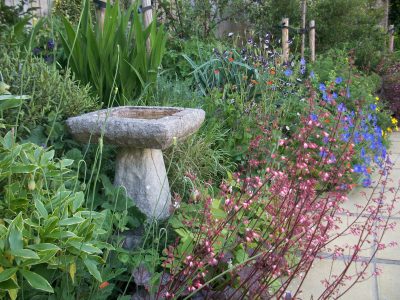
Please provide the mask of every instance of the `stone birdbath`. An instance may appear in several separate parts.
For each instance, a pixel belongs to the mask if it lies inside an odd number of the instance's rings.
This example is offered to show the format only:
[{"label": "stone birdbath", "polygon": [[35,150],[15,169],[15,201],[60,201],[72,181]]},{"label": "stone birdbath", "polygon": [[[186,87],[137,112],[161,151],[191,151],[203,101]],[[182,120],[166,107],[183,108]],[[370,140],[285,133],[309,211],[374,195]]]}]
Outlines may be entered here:
[{"label": "stone birdbath", "polygon": [[116,162],[115,185],[125,187],[128,196],[134,201],[136,206],[149,218],[164,219],[170,215],[171,196],[162,151],[177,142],[184,139],[198,130],[205,117],[205,112],[200,109],[193,109],[170,107],[151,107],[123,106],[114,108],[97,111],[68,119],[66,123],[73,137],[80,142],[89,142],[96,143],[103,133],[103,142],[118,146],[118,150]]}]

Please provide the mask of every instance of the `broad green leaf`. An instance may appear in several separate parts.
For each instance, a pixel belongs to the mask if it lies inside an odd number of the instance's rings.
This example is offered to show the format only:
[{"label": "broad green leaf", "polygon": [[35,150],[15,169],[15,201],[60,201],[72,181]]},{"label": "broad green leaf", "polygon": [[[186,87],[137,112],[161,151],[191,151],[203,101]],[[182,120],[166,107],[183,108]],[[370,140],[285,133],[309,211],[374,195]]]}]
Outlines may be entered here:
[{"label": "broad green leaf", "polygon": [[11,269],[6,269],[1,272],[0,273],[0,282],[3,282],[9,279],[17,272],[18,268],[9,268]]},{"label": "broad green leaf", "polygon": [[27,249],[17,249],[12,251],[11,250],[11,254],[17,257],[27,259],[37,259],[41,258],[37,255],[37,253],[31,250]]},{"label": "broad green leaf", "polygon": [[37,166],[32,164],[19,164],[21,165],[16,165],[11,167],[11,171],[14,173],[30,173],[34,172],[37,168]]},{"label": "broad green leaf", "polygon": [[85,221],[86,220],[80,217],[72,217],[70,218],[64,219],[59,222],[59,225],[62,226],[68,226],[72,225],[79,224]]},{"label": "broad green leaf", "polygon": [[53,244],[49,243],[39,243],[41,244],[37,244],[26,246],[29,248],[38,251],[52,250],[56,250],[58,251],[62,249]]},{"label": "broad green leaf", "polygon": [[9,239],[10,249],[13,251],[18,250],[23,248],[23,239],[21,230],[20,230],[13,224],[12,224],[9,229],[9,234],[8,241]]},{"label": "broad green leaf", "polygon": [[38,274],[27,270],[21,270],[19,271],[22,275],[28,282],[33,288],[41,290],[52,293],[55,292],[49,283],[45,278]]},{"label": "broad green leaf", "polygon": [[91,245],[87,243],[83,243],[78,241],[68,241],[67,244],[71,245],[71,246],[80,251],[90,254],[99,253],[99,254],[103,252],[98,248]]},{"label": "broad green leaf", "polygon": [[2,145],[3,145],[5,149],[11,149],[13,145],[14,141],[14,137],[12,132],[10,130],[4,137],[2,140]]},{"label": "broad green leaf", "polygon": [[72,212],[75,213],[78,209],[82,207],[82,203],[83,204],[85,199],[84,197],[84,193],[82,192],[77,192],[76,194],[75,192],[74,198],[72,202]]},{"label": "broad green leaf", "polygon": [[87,258],[83,260],[83,261],[89,272],[94,278],[100,282],[104,281],[102,280],[100,272],[98,270],[95,262]]},{"label": "broad green leaf", "polygon": [[8,279],[8,280],[1,282],[0,283],[0,290],[9,290],[18,289],[19,287],[17,283],[12,279]]},{"label": "broad green leaf", "polygon": [[41,217],[46,219],[48,218],[48,214],[46,209],[44,205],[40,200],[38,197],[34,197],[34,200],[35,206]]}]

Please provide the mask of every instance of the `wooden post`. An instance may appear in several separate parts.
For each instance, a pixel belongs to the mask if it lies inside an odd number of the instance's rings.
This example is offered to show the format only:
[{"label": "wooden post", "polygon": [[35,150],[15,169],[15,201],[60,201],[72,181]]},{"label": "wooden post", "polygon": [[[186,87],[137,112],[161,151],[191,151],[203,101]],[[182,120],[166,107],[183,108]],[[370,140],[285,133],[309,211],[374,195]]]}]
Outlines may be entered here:
[{"label": "wooden post", "polygon": [[388,32],[389,34],[389,52],[394,52],[394,35],[395,31],[394,29],[394,25],[390,25],[389,28]]},{"label": "wooden post", "polygon": [[102,32],[104,27],[105,16],[106,8],[107,3],[106,0],[98,0],[96,3],[96,13],[98,26],[100,31]]},{"label": "wooden post", "polygon": [[301,58],[304,58],[305,46],[306,32],[305,34],[306,26],[306,16],[307,4],[306,0],[302,0],[302,35],[301,52]]},{"label": "wooden post", "polygon": [[287,18],[283,18],[282,21],[282,54],[283,60],[285,63],[288,62],[289,58],[289,19]]},{"label": "wooden post", "polygon": [[[151,0],[142,0],[142,9],[144,25],[144,29],[145,27],[146,29],[153,20],[153,14]],[[146,46],[148,54],[150,54],[151,50],[151,48],[150,39],[147,39],[146,44]]]},{"label": "wooden post", "polygon": [[313,20],[311,20],[309,26],[309,38],[310,48],[311,56],[310,58],[311,62],[315,62],[315,21]]}]

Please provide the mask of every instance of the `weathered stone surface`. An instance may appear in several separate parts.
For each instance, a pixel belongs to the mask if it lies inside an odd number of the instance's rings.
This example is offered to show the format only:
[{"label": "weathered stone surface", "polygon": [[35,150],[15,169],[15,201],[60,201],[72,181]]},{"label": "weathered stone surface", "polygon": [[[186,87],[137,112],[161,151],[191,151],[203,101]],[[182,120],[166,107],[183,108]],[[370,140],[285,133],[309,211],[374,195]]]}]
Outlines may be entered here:
[{"label": "weathered stone surface", "polygon": [[145,149],[125,148],[118,153],[116,165],[115,186],[125,186],[128,195],[132,198],[138,208],[149,217],[154,217],[158,219],[164,219],[169,216],[169,210],[171,203],[171,199],[168,179],[166,173],[162,152],[158,149]]},{"label": "weathered stone surface", "polygon": [[82,142],[97,143],[100,136],[103,136],[104,142],[121,147],[117,157],[116,168],[115,185],[125,187],[128,195],[135,203],[138,208],[150,218],[163,219],[168,218],[171,201],[170,191],[161,149],[165,149],[173,144],[175,140],[182,140],[199,129],[205,117],[205,112],[200,109],[189,109],[170,107],[144,107],[124,106],[98,111],[67,119],[67,125],[74,138]]},{"label": "weathered stone surface", "polygon": [[140,107],[126,106],[98,111],[67,119],[67,125],[74,138],[78,141],[96,143],[103,132],[104,142],[123,147],[140,148],[163,149],[167,148],[173,144],[175,138],[179,141],[190,135],[198,130],[205,118],[205,114],[203,110],[199,109],[190,109],[167,107]]}]

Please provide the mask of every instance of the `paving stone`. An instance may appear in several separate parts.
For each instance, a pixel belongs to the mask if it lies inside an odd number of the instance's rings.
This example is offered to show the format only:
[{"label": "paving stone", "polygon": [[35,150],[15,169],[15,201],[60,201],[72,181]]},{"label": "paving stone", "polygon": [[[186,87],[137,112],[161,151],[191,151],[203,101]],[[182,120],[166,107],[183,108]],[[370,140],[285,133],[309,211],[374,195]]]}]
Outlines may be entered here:
[{"label": "paving stone", "polygon": [[[374,190],[372,188],[368,188],[368,189],[360,187],[356,187],[350,192],[348,196],[348,200],[344,202],[341,206],[343,208],[351,212],[352,213],[357,213],[359,212],[363,209],[356,206],[358,205],[363,207],[368,203],[368,199],[373,195],[378,195],[377,191],[376,190],[374,194]],[[361,193],[365,192],[365,196]]]},{"label": "paving stone", "polygon": [[[330,275],[338,275],[345,267],[344,261],[335,261],[324,259],[315,262],[313,267],[307,275],[305,280],[301,288],[302,292],[297,299],[317,299],[325,289],[321,282],[323,279],[328,279]],[[375,283],[374,278],[370,276],[372,273],[372,269],[369,265],[366,273],[369,278],[355,285],[339,299],[348,300],[356,299],[363,300],[375,299],[373,298]],[[346,275],[355,275],[357,271],[355,270],[361,270],[362,264],[359,262],[350,266],[349,271]],[[291,287],[292,292],[296,290],[298,286],[298,282],[295,282]],[[338,297],[330,297],[326,299],[335,299]],[[341,289],[342,292],[347,288],[345,287]],[[347,282],[347,287],[349,286],[349,282]]]},{"label": "paving stone", "polygon": [[394,133],[390,134],[389,139],[391,141],[400,141],[400,132],[392,132]]},{"label": "paving stone", "polygon": [[377,278],[378,282],[379,300],[395,300],[400,299],[400,290],[399,286],[400,270],[400,265],[392,264],[378,264],[377,266],[382,269],[382,273]]},{"label": "paving stone", "polygon": [[389,153],[394,154],[399,154],[400,152],[400,141],[392,141],[389,149]]},{"label": "paving stone", "polygon": [[[344,255],[352,255],[354,251],[354,247],[359,244],[360,237],[359,232],[354,229],[358,228],[366,222],[367,218],[363,217],[347,216],[342,216],[341,219],[342,223],[337,222],[339,229],[332,231],[331,235],[331,239],[335,239],[322,250],[325,252],[324,255],[328,255],[333,254],[335,248],[339,247],[344,249],[343,252]],[[372,254],[373,246],[373,236],[368,236],[367,231],[363,235],[364,238],[367,237],[365,242],[362,245],[358,255],[368,257]]]},{"label": "paving stone", "polygon": [[[390,230],[388,229],[386,230],[382,239],[382,243],[387,245],[392,242],[396,242],[399,244],[397,245],[392,247],[388,247],[382,250],[378,250],[376,257],[381,259],[398,260],[400,261],[400,228],[398,224],[394,230]],[[399,223],[399,220],[397,220],[397,223]],[[395,221],[389,220],[390,221],[394,222]],[[399,297],[400,295],[400,290],[399,292]]]}]

